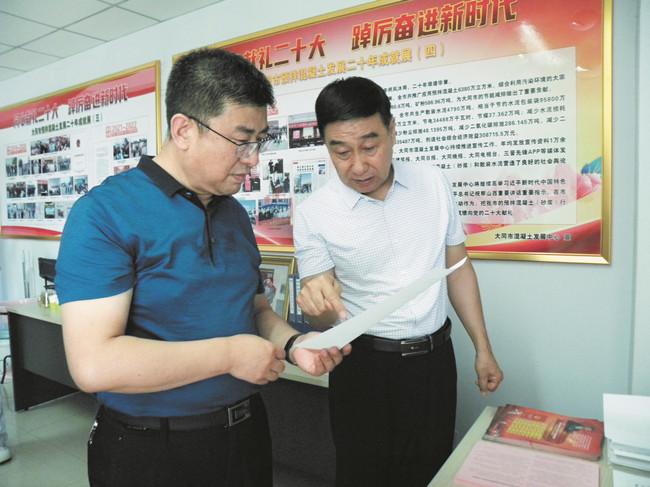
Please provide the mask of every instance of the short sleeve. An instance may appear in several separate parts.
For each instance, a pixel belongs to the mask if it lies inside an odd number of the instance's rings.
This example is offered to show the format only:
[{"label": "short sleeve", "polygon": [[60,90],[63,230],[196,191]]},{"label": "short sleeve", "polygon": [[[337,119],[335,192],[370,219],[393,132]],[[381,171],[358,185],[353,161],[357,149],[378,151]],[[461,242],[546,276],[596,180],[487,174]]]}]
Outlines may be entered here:
[{"label": "short sleeve", "polygon": [[446,192],[446,196],[448,201],[449,215],[449,223],[446,236],[446,245],[451,246],[458,245],[464,242],[466,238],[460,218],[459,210],[453,196],[450,184],[443,172],[439,170],[440,177]]},{"label": "short sleeve", "polygon": [[256,254],[256,259],[258,270],[258,282],[256,294],[264,294],[265,289],[259,268],[261,263],[261,256],[256,241],[255,235],[248,215],[245,209],[238,200],[233,197],[230,197],[230,202],[233,206],[234,210],[237,214],[237,217],[243,231],[244,236],[255,250]]},{"label": "short sleeve", "polygon": [[56,267],[55,285],[60,303],[114,296],[130,289],[134,284],[134,258],[128,250],[111,215],[94,199],[91,193],[76,201],[66,222],[60,244]]},{"label": "short sleeve", "polygon": [[306,202],[296,209],[294,223],[294,243],[299,275],[301,279],[307,277],[327,271],[334,268],[334,263],[328,251],[325,243],[319,232],[315,231],[310,224],[308,213],[303,210],[307,204]]}]

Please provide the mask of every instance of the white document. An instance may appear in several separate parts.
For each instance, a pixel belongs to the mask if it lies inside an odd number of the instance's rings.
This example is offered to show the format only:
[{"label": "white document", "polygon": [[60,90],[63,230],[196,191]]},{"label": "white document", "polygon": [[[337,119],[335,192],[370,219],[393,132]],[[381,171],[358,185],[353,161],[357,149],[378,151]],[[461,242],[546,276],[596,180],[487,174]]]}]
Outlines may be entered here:
[{"label": "white document", "polygon": [[527,448],[502,444],[480,440],[476,443],[461,467],[454,479],[454,484],[471,487],[599,487],[599,463],[557,454],[538,451]]},{"label": "white document", "polygon": [[382,303],[355,316],[326,331],[315,337],[296,344],[296,348],[320,349],[332,347],[341,348],[362,334],[375,324],[394,311],[414,298],[435,283],[446,277],[465,263],[467,256],[448,269],[440,269],[426,274],[403,289],[385,299]]},{"label": "white document", "polygon": [[611,439],[607,439],[607,455],[610,464],[628,467],[644,471],[650,475],[650,450],[646,449],[637,448],[627,445],[621,445],[612,441]]},{"label": "white document", "polygon": [[633,473],[628,471],[624,471],[616,469],[612,469],[613,477],[613,487],[650,487],[650,475],[642,475],[639,473]]},{"label": "white document", "polygon": [[647,451],[650,455],[650,397],[618,394],[603,394],[604,424],[606,437],[618,445],[623,445]]}]

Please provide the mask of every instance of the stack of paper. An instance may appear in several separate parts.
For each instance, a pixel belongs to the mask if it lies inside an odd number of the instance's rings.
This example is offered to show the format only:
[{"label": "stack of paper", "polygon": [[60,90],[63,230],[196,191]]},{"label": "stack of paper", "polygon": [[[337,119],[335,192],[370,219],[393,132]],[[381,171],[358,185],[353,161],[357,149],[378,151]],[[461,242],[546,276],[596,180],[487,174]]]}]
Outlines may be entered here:
[{"label": "stack of paper", "polygon": [[621,395],[613,394],[603,394],[605,434],[608,439],[608,456],[610,463],[634,468],[650,472],[650,397],[644,396]]},{"label": "stack of paper", "polygon": [[613,469],[612,473],[613,475],[613,487],[650,487],[650,473],[642,473],[638,471],[628,471],[616,469]]}]

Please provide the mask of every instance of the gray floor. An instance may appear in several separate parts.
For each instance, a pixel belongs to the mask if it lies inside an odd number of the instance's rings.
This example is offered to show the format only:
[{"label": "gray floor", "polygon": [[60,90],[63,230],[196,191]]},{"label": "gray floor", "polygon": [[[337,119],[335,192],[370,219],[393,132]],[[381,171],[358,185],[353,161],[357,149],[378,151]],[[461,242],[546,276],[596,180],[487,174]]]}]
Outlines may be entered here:
[{"label": "gray floor", "polygon": [[95,408],[94,401],[91,397],[81,394],[77,394],[33,408],[28,411],[16,413],[13,410],[13,395],[11,383],[7,383],[2,386],[3,392],[2,398],[10,447],[13,453],[13,460],[0,466],[0,485],[8,487],[78,487],[87,486],[85,440],[88,434]]},{"label": "gray floor", "polygon": [[[17,413],[13,409],[13,391],[10,373],[6,383],[0,387],[0,398],[3,402],[10,446],[14,455],[11,461],[0,466],[0,487],[87,487],[86,466],[86,441],[96,407],[94,399],[90,396],[79,393]],[[274,486],[279,487],[325,487],[330,484],[281,465],[275,465],[274,470]],[[8,342],[0,339],[0,359],[9,353]]]}]

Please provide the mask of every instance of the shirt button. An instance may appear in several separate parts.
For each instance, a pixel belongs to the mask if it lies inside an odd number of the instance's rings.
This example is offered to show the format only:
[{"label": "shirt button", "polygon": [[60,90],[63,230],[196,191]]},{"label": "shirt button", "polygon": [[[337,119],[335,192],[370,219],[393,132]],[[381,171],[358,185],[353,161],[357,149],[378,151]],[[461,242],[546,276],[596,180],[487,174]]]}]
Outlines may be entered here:
[{"label": "shirt button", "polygon": [[213,236],[211,239],[211,243],[214,243],[212,244],[216,243],[216,240]]}]

